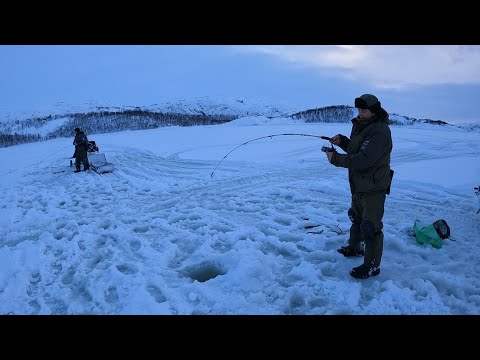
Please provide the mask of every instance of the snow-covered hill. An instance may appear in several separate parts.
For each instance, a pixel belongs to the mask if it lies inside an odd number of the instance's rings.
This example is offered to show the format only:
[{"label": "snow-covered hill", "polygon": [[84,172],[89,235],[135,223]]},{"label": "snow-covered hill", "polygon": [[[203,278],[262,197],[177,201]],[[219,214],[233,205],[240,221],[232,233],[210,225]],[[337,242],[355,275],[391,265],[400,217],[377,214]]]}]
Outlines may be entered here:
[{"label": "snow-covered hill", "polygon": [[[73,128],[78,127],[83,129],[89,134],[96,134],[132,130],[150,129],[167,126],[187,126],[220,124],[248,117],[248,123],[257,116],[259,122],[265,122],[265,119],[280,121],[292,120],[309,123],[349,123],[356,114],[354,106],[338,105],[312,109],[305,109],[298,105],[288,104],[274,104],[261,99],[239,98],[199,97],[189,99],[182,99],[143,106],[125,105],[117,105],[94,101],[76,105],[59,103],[50,108],[14,112],[10,111],[0,111],[0,147],[61,137],[70,136]],[[479,126],[464,124],[461,128],[439,120],[417,119],[402,115],[391,113],[390,118],[393,125],[439,125],[450,126],[458,130],[480,131]]]},{"label": "snow-covered hill", "polygon": [[153,104],[140,106],[128,104],[120,105],[97,101],[92,101],[80,104],[76,104],[58,103],[51,107],[45,108],[40,108],[18,111],[9,111],[0,109],[0,122],[23,120],[34,118],[42,118],[52,116],[62,116],[82,113],[103,112],[121,112],[135,110],[139,110],[155,112],[185,114],[194,115],[198,114],[215,115],[234,115],[238,117],[249,116],[284,117],[304,109],[299,105],[270,103],[262,99],[244,98],[218,97],[196,97],[188,99],[179,99],[175,101],[166,101]]}]

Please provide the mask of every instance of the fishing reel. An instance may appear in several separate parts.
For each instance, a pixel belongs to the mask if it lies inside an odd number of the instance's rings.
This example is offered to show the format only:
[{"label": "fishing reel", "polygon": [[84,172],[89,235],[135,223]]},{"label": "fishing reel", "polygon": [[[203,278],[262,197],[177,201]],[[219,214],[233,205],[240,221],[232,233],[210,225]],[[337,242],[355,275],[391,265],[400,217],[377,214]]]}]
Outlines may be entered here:
[{"label": "fishing reel", "polygon": [[[321,152],[334,152],[336,151],[332,143],[331,147],[326,146],[322,146],[321,150],[323,151]],[[331,142],[332,140],[332,138],[325,136],[320,136],[321,139],[327,140]]]},{"label": "fishing reel", "polygon": [[334,152],[336,151],[334,147],[333,148],[333,144],[331,147],[326,146],[322,146],[321,150],[323,151],[321,152]]}]

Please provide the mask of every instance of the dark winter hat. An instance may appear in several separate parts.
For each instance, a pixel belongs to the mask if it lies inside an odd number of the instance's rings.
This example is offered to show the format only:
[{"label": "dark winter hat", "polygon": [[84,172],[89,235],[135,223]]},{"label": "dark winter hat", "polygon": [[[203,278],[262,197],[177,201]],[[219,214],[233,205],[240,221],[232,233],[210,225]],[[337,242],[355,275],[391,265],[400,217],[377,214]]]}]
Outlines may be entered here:
[{"label": "dark winter hat", "polygon": [[363,109],[367,109],[374,113],[378,113],[381,108],[381,104],[377,97],[373,95],[369,94],[365,94],[355,99],[355,107],[358,108]]},{"label": "dark winter hat", "polygon": [[76,132],[80,132],[80,129],[78,127],[73,130]]},{"label": "dark winter hat", "polygon": [[448,225],[445,220],[441,219],[439,219],[433,223],[433,225],[437,233],[440,237],[442,239],[448,238],[450,235],[450,229]]}]

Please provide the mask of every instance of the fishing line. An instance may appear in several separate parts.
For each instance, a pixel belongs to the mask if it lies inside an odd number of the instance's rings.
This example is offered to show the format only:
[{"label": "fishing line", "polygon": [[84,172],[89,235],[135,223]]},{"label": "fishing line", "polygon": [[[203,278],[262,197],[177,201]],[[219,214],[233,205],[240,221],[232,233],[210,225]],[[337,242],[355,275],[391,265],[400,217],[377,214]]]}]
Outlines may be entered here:
[{"label": "fishing line", "polygon": [[218,163],[213,171],[212,170],[211,176],[212,178],[214,173],[222,161],[231,153],[240,147],[247,144],[261,139],[277,137],[278,136],[302,136],[320,138],[326,140],[331,141],[331,138],[324,136],[312,135],[308,134],[296,133],[286,133],[284,134],[277,134],[269,135],[253,139],[245,142],[237,146],[228,152]]}]

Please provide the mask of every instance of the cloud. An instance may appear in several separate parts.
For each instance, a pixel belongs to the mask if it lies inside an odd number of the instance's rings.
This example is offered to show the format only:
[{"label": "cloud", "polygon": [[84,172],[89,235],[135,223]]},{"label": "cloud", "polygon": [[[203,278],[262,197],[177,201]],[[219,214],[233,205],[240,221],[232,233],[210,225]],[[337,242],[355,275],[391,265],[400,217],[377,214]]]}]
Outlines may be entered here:
[{"label": "cloud", "polygon": [[480,84],[480,46],[442,45],[305,45],[299,46],[295,45],[267,46],[235,46],[236,50],[241,52],[258,53],[278,58],[296,66],[316,69],[324,75],[365,82],[378,88],[404,89],[414,86],[422,86],[448,84],[464,85],[469,84]]}]

